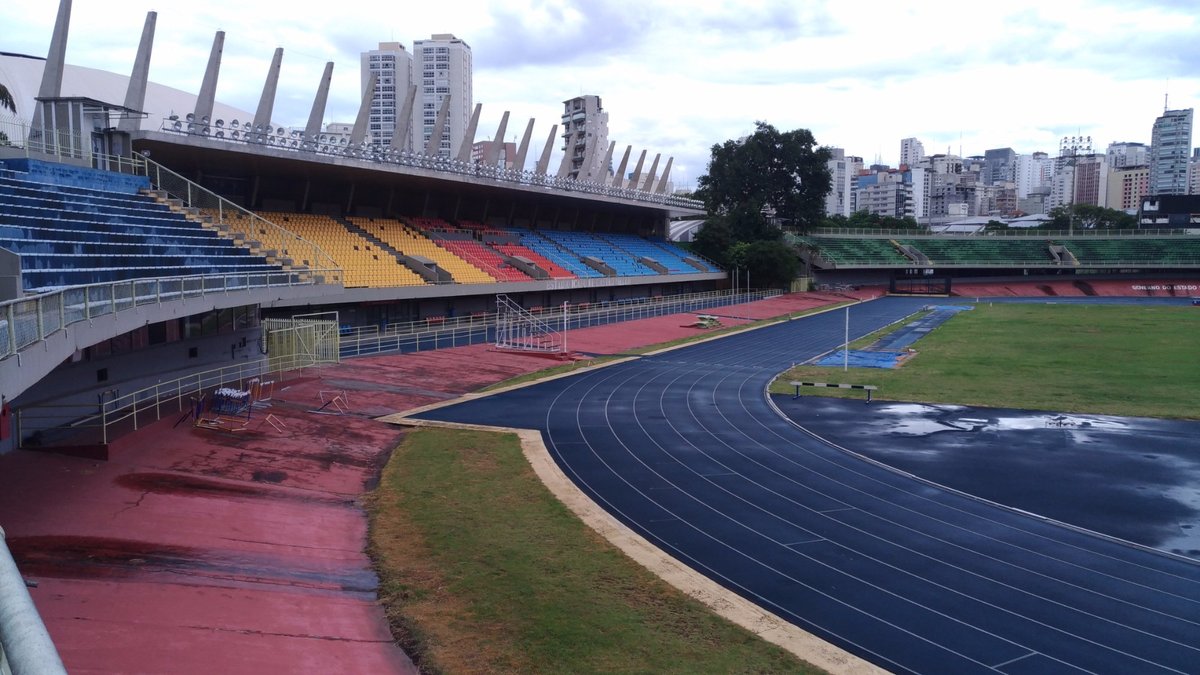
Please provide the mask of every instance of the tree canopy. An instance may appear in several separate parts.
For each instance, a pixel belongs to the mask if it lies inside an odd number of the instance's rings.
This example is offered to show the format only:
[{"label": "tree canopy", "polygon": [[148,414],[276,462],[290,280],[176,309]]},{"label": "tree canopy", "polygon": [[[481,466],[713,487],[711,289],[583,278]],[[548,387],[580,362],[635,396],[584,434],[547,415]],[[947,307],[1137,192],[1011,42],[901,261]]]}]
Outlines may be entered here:
[{"label": "tree canopy", "polygon": [[1120,210],[1085,204],[1074,204],[1070,207],[1064,206],[1056,207],[1049,212],[1052,220],[1044,225],[1044,229],[1065,230],[1076,228],[1083,229],[1129,229],[1137,227],[1137,218]]},{"label": "tree canopy", "polygon": [[17,112],[14,99],[6,86],[0,83],[0,110],[7,110],[13,113]]},{"label": "tree canopy", "polygon": [[753,134],[741,140],[731,140],[713,146],[707,174],[699,178],[697,194],[712,215],[727,215],[740,208],[766,211],[783,225],[800,229],[807,229],[819,225],[823,216],[824,200],[831,187],[831,179],[827,166],[831,153],[828,148],[818,147],[812,133],[804,128],[782,133],[767,122],[759,121]]},{"label": "tree canopy", "polygon": [[786,287],[796,275],[799,265],[795,251],[783,241],[781,226],[806,230],[822,224],[825,197],[832,184],[826,164],[832,153],[826,148],[818,147],[810,131],[801,129],[782,133],[766,122],[757,122],[755,133],[745,138],[714,145],[707,174],[701,177],[695,196],[704,202],[710,214],[706,223],[696,234],[692,249],[728,269],[748,273],[754,285],[761,287]]}]

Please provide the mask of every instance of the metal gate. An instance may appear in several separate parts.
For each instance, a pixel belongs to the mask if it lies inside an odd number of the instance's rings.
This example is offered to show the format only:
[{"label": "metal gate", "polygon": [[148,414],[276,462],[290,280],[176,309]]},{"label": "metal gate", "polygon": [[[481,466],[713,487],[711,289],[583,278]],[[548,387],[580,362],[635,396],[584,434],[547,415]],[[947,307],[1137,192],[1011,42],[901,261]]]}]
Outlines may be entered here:
[{"label": "metal gate", "polygon": [[271,371],[285,370],[339,362],[340,332],[337,312],[293,316],[289,319],[266,319],[262,321],[264,347],[268,357]]}]

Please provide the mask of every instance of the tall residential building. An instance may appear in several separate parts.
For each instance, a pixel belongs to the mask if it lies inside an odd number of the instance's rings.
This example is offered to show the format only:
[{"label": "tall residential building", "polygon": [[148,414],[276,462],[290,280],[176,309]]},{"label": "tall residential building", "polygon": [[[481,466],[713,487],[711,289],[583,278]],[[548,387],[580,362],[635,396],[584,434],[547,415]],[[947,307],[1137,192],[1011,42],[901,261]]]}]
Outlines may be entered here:
[{"label": "tall residential building", "polygon": [[559,177],[588,182],[597,182],[608,178],[609,167],[602,166],[608,147],[608,113],[603,110],[600,96],[584,95],[565,101],[561,123],[564,157]]},{"label": "tall residential building", "polygon": [[906,138],[901,141],[900,166],[914,167],[925,158],[925,154],[923,144],[915,137]]},{"label": "tall residential building", "polygon": [[837,215],[848,217],[853,213],[853,186],[857,170],[853,163],[847,160],[844,149],[838,148],[831,148],[831,159],[826,163],[831,177],[831,190],[826,194],[825,203],[825,214],[830,216]]},{"label": "tall residential building", "polygon": [[[372,75],[377,76],[369,114],[367,137],[372,145],[377,147],[390,145],[399,114],[412,82],[412,58],[403,45],[395,42],[381,42],[377,49],[361,53],[361,91],[364,95]],[[408,136],[399,143],[398,150],[412,150],[412,136],[410,127]]]},{"label": "tall residential building", "polygon": [[1152,138],[1149,162],[1150,170],[1150,195],[1183,195],[1188,193],[1188,160],[1191,150],[1193,109],[1180,110],[1166,110],[1163,115],[1157,118],[1152,129]]},{"label": "tall residential building", "polygon": [[1108,207],[1134,213],[1141,205],[1142,199],[1148,194],[1149,170],[1147,166],[1129,166],[1110,169],[1108,181]]},{"label": "tall residential building", "polygon": [[1189,176],[1188,181],[1189,189],[1188,194],[1193,195],[1200,195],[1200,148],[1194,148],[1192,157],[1189,162]]},{"label": "tall residential building", "polygon": [[986,149],[984,157],[984,163],[981,180],[984,184],[989,185],[1014,181],[1015,162],[1017,157],[1016,153],[1012,148]]},{"label": "tall residential building", "polygon": [[1017,156],[1014,166],[1014,181],[1016,185],[1018,200],[1027,198],[1033,191],[1049,186],[1053,175],[1054,161],[1044,152],[1036,152],[1028,155],[1023,154]]},{"label": "tall residential building", "polygon": [[415,150],[422,152],[433,133],[439,111],[444,100],[449,97],[449,112],[446,124],[434,152],[445,157],[454,156],[459,150],[465,136],[473,106],[472,79],[472,51],[467,43],[451,34],[433,34],[429,40],[416,40],[413,47],[413,76],[418,85],[418,93],[413,108],[413,141]]},{"label": "tall residential building", "polygon": [[1147,165],[1150,147],[1142,143],[1132,142],[1115,142],[1109,144],[1106,153],[1109,166],[1113,169]]},{"label": "tall residential building", "polygon": [[1099,154],[1078,157],[1075,164],[1073,197],[1075,204],[1084,204],[1103,207],[1107,207],[1109,169],[1105,155]]}]

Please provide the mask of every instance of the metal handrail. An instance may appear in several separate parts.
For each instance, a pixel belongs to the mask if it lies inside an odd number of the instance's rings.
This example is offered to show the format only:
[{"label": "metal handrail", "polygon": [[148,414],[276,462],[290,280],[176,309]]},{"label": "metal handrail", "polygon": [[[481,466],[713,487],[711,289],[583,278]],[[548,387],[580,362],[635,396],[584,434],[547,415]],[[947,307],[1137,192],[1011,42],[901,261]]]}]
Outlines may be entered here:
[{"label": "metal handrail", "polygon": [[65,675],[66,670],[27,589],[25,581],[18,569],[6,544],[4,530],[0,527],[0,672],[21,674],[34,673],[41,675]]},{"label": "metal handrail", "polygon": [[0,360],[5,358],[75,323],[141,306],[210,295],[272,287],[313,285],[320,282],[317,278],[286,271],[268,271],[151,278],[73,286],[0,302]]}]

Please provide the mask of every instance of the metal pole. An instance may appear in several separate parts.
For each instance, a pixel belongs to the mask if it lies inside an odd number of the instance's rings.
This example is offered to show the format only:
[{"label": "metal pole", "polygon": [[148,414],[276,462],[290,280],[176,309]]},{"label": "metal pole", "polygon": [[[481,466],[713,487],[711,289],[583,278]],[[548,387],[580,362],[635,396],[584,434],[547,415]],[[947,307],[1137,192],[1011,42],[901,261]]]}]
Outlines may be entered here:
[{"label": "metal pole", "polygon": [[66,670],[27,590],[26,584],[18,569],[4,540],[4,531],[0,527],[0,597],[3,601],[0,605],[0,650],[14,673],[28,673],[65,674]]}]

